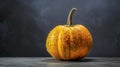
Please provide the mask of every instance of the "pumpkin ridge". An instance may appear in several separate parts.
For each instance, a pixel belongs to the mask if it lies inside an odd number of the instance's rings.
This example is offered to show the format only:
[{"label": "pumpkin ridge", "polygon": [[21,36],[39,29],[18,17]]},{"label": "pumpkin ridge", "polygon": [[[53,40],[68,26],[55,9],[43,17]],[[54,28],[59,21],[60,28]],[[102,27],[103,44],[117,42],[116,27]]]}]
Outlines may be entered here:
[{"label": "pumpkin ridge", "polygon": [[71,44],[70,39],[70,35],[71,37],[70,32],[71,31],[69,27],[67,27],[69,30],[69,35],[68,33],[69,38],[68,43],[69,41],[68,47],[68,51],[69,51],[68,55],[68,59],[70,59],[71,54],[70,50],[71,52],[71,47],[70,49],[71,45],[70,42]]},{"label": "pumpkin ridge", "polygon": [[72,48],[71,50],[72,44],[72,39],[73,33],[72,35],[73,29],[73,27],[68,28],[70,29],[70,46],[69,47],[70,51],[69,49],[70,53],[70,60],[74,59],[72,57]]},{"label": "pumpkin ridge", "polygon": [[59,40],[60,33],[61,33],[63,28],[61,27],[63,26],[59,27],[59,32],[57,38],[57,49],[60,61],[61,59],[62,61],[62,58],[59,51],[59,42],[60,38]]},{"label": "pumpkin ridge", "polygon": [[[70,59],[70,53],[69,49],[70,51],[69,46],[70,40],[69,36],[71,36],[67,33],[69,32],[69,28],[64,26],[62,30],[61,28],[61,33],[60,31],[59,35],[58,39],[59,37],[58,41],[58,45],[59,49],[58,49],[60,53],[60,57],[61,56],[63,60],[67,60]],[[64,36],[63,37],[63,35],[64,35]]]},{"label": "pumpkin ridge", "polygon": [[56,30],[58,30],[57,34],[54,35],[57,35],[56,39],[57,37],[56,42],[56,46],[57,44],[56,48],[58,56],[58,59],[62,60],[60,59],[62,59],[59,52],[58,47],[59,49],[58,44],[58,38],[59,34],[61,31],[60,32],[61,28],[61,26],[60,24]]},{"label": "pumpkin ridge", "polygon": [[61,50],[62,46],[60,45],[61,39],[61,34],[63,29],[61,28],[59,33],[58,40],[58,51],[61,58],[63,59],[63,58],[60,52],[61,52]]},{"label": "pumpkin ridge", "polygon": [[[48,49],[47,50],[50,54],[51,55],[55,58],[58,58],[59,60],[58,48],[57,46],[59,45],[56,45],[57,41],[56,37],[58,37],[58,34],[56,34],[60,32],[56,30],[59,29],[59,26],[56,26],[50,33],[48,36],[47,43],[47,47]],[[52,51],[55,50],[57,51]]]},{"label": "pumpkin ridge", "polygon": [[[66,54],[65,60],[70,60],[70,55],[71,57],[70,50],[71,50],[70,47],[70,27],[64,27],[66,28],[65,31],[69,34],[66,34],[67,37],[65,38],[68,38],[66,42],[67,43],[66,46],[66,51],[65,56]],[[65,50],[65,49],[64,48],[64,50]]]}]

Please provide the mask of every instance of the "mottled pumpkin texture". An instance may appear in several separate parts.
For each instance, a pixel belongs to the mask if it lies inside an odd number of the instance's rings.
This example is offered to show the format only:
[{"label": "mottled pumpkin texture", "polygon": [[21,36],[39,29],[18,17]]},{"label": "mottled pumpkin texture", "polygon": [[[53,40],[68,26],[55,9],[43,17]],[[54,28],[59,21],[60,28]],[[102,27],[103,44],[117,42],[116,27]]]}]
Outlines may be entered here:
[{"label": "mottled pumpkin texture", "polygon": [[46,42],[46,48],[49,54],[53,57],[60,60],[71,60],[80,59],[86,56],[86,54],[87,56],[89,52],[92,47],[92,43],[93,43],[92,37],[90,33],[86,27],[82,25],[78,24],[76,25],[69,26],[65,25],[59,25],[54,28],[50,32],[48,35]]}]

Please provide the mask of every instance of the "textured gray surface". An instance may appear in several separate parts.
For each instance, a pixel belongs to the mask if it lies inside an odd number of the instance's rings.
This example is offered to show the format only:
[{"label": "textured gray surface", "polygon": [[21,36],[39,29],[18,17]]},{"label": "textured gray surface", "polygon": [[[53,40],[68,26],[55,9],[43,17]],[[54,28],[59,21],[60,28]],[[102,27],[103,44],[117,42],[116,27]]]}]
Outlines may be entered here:
[{"label": "textured gray surface", "polygon": [[11,57],[13,58],[5,57],[1,57],[0,60],[0,67],[120,67],[120,58],[118,57],[112,58],[108,57],[110,58],[106,57],[87,57],[81,60],[75,61],[59,61],[49,57],[19,57],[21,58],[17,57]]}]

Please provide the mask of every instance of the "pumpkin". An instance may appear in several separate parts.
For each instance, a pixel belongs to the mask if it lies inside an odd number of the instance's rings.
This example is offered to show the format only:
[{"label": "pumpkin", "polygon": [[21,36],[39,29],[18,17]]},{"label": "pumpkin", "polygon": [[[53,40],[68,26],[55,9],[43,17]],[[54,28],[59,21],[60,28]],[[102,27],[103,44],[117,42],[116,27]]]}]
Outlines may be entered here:
[{"label": "pumpkin", "polygon": [[77,10],[76,8],[72,8],[70,12],[69,13],[67,23],[66,25],[59,25],[52,29],[48,35],[46,41],[46,48],[49,54],[53,57],[59,60],[72,60],[81,59],[86,56],[87,56],[90,51],[92,47],[93,41],[91,34],[88,29],[84,26],[80,24],[72,25],[72,17],[73,13]]}]

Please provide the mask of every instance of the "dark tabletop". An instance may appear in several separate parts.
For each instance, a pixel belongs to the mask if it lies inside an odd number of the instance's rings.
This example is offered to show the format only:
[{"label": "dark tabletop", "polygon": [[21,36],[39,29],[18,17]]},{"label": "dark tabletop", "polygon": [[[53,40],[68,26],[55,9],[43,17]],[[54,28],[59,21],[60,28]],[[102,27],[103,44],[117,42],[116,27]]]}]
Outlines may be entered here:
[{"label": "dark tabletop", "polygon": [[120,57],[85,57],[84,59],[75,61],[60,61],[50,57],[1,57],[0,60],[0,67],[120,67]]}]

